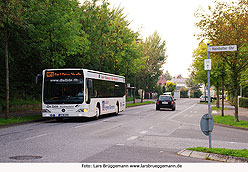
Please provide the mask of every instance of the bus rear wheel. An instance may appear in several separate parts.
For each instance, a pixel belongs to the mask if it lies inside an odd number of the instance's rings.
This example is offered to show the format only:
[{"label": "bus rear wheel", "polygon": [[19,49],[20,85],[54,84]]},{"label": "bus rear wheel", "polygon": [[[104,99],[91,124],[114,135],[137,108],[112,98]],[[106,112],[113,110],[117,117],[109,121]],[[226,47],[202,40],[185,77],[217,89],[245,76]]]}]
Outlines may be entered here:
[{"label": "bus rear wheel", "polygon": [[118,102],[115,107],[115,115],[118,115],[119,113],[119,107]]},{"label": "bus rear wheel", "polygon": [[94,117],[94,119],[98,120],[97,119],[99,118],[100,114],[100,109],[98,105],[96,108],[96,112],[94,113],[96,113]]}]

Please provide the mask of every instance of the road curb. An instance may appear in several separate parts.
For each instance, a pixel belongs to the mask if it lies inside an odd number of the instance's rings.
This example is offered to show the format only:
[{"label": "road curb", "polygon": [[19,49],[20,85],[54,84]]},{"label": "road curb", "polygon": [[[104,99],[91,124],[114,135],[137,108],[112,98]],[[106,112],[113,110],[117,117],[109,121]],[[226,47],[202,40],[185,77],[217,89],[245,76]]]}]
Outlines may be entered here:
[{"label": "road curb", "polygon": [[6,124],[0,125],[0,130],[1,128],[5,128],[12,127],[22,125],[31,123],[40,122],[51,120],[52,119],[37,119],[39,120],[35,120],[20,122],[16,123]]},{"label": "road curb", "polygon": [[244,128],[233,126],[222,124],[219,123],[215,123],[213,124],[219,126],[224,127],[236,129],[244,130],[248,131],[248,128]]},{"label": "road curb", "polygon": [[248,163],[248,159],[246,158],[236,157],[223,155],[211,153],[207,153],[203,152],[193,151],[185,149],[182,150],[177,153],[177,155],[190,157],[195,158],[210,160],[218,161],[222,162],[233,163]]}]

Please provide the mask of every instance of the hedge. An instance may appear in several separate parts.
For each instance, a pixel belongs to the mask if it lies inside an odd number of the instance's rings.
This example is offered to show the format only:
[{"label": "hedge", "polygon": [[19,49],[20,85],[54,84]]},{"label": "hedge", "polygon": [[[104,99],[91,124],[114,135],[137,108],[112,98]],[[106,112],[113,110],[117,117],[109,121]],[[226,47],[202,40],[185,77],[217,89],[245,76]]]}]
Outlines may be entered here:
[{"label": "hedge", "polygon": [[248,108],[248,98],[244,97],[240,97],[242,98],[239,98],[239,106],[242,107]]}]

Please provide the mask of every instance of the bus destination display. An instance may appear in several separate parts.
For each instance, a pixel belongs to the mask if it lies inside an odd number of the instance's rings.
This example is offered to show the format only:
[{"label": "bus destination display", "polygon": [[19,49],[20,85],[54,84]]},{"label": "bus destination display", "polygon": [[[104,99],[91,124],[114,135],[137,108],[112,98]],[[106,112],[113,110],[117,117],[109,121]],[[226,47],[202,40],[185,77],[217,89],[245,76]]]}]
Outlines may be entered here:
[{"label": "bus destination display", "polygon": [[47,71],[45,76],[47,77],[45,78],[79,78],[83,77],[83,75],[81,71]]}]

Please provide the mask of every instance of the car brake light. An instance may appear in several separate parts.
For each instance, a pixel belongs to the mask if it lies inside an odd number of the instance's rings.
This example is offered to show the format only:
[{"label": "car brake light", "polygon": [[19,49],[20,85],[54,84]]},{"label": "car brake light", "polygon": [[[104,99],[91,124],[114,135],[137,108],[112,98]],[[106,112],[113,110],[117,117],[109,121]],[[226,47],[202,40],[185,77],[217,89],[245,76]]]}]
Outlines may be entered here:
[{"label": "car brake light", "polygon": [[172,102],[171,100],[171,104],[174,104],[173,100]]}]

